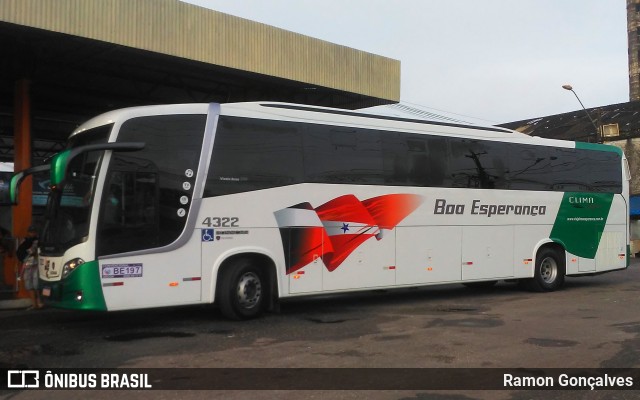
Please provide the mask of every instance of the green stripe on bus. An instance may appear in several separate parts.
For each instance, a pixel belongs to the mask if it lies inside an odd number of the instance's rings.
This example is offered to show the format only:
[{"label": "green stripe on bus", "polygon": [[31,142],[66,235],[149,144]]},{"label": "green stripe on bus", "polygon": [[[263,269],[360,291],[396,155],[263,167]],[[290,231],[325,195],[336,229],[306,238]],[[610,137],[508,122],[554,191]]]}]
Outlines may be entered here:
[{"label": "green stripe on bus", "polygon": [[[102,289],[100,277],[98,261],[91,261],[81,265],[66,278],[59,282],[52,284],[48,282],[41,282],[41,286],[52,286],[52,292],[51,300],[46,304],[56,307],[71,309],[94,310],[103,311],[107,310],[106,304]],[[82,294],[82,301],[77,301],[76,296],[81,290]]]},{"label": "green stripe on bus", "polygon": [[550,239],[564,246],[567,251],[578,256],[591,259],[595,258],[601,237],[604,230],[614,195],[610,193],[586,193],[568,192],[564,195],[550,235]]},{"label": "green stripe on bus", "polygon": [[598,151],[603,151],[614,152],[618,154],[622,157],[623,153],[622,149],[616,146],[611,145],[607,145],[594,143],[576,142],[575,144],[577,149],[591,150]]}]

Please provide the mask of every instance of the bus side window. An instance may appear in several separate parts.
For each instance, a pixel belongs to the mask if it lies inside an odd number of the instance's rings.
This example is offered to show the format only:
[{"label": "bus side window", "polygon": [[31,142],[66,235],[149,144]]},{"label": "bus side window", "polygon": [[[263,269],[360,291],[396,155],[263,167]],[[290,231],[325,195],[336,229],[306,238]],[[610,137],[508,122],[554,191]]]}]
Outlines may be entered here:
[{"label": "bus side window", "polygon": [[590,178],[589,169],[589,159],[584,151],[568,148],[555,148],[550,149],[551,157],[551,170],[553,178],[553,190],[560,191],[588,192],[593,190],[589,182]]},{"label": "bus side window", "polygon": [[371,130],[310,124],[304,138],[305,142],[304,149],[304,159],[305,181],[315,183],[358,184],[384,184],[383,162],[380,132]]},{"label": "bus side window", "polygon": [[223,116],[220,120],[215,140],[212,157],[204,190],[204,197],[211,197],[296,184],[303,182],[302,142],[300,124]]},{"label": "bus side window", "polygon": [[508,156],[509,164],[508,173],[509,189],[516,190],[551,190],[552,185],[551,178],[551,155],[548,147],[538,146],[514,144],[509,144],[510,151]]},{"label": "bus side window", "polygon": [[469,139],[449,138],[450,148],[450,175],[452,183],[451,186],[458,188],[479,188],[486,187],[488,181],[482,157],[485,153],[480,141],[473,139]]},{"label": "bus side window", "polygon": [[[179,114],[175,115],[157,115],[131,118],[123,123],[118,134],[117,142],[145,142],[144,149],[131,153],[114,153],[111,159],[102,197],[101,214],[98,224],[96,254],[99,256],[164,246],[173,242],[180,237],[186,224],[189,208],[193,202],[195,177],[192,172],[198,170],[206,119],[204,114]],[[112,225],[103,223],[106,211],[105,207],[112,184],[120,184],[119,214],[110,215]],[[185,173],[191,171],[190,177]]]},{"label": "bus side window", "polygon": [[[587,163],[588,165],[591,189],[597,192],[604,192],[621,193],[622,181],[622,164],[620,155],[614,152],[604,151],[579,150],[588,159]],[[625,176],[628,176],[628,166],[625,172]]]},{"label": "bus side window", "polygon": [[409,178],[409,161],[407,155],[409,150],[407,142],[405,139],[406,134],[398,133],[392,133],[388,132],[383,134],[383,144],[382,142],[383,156],[384,180],[385,184],[403,186],[412,184]]},{"label": "bus side window", "polygon": [[108,188],[106,197],[104,201],[102,221],[105,225],[116,225],[124,223],[123,217],[124,215],[122,207],[124,203],[122,197],[123,195],[121,174],[114,174]]},{"label": "bus side window", "polygon": [[431,136],[408,133],[383,133],[384,178],[385,183],[393,185],[430,187],[447,187],[451,184],[448,180],[448,160],[446,138],[437,136]]},{"label": "bus side window", "polygon": [[433,136],[427,139],[428,158],[427,169],[428,167],[427,177],[425,182],[427,186],[438,187],[447,187],[451,186],[449,170],[449,164],[447,148],[447,141],[445,137]]},{"label": "bus side window", "polygon": [[102,235],[98,245],[102,254],[113,254],[155,247],[159,246],[159,206],[157,174],[152,172],[128,171],[113,171],[110,175],[104,192],[101,210],[99,228]]}]

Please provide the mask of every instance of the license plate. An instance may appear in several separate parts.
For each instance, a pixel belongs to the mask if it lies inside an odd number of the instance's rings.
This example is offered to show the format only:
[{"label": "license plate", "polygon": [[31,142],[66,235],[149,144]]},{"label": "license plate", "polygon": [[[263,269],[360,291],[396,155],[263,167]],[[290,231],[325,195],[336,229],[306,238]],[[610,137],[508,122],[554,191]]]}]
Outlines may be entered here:
[{"label": "license plate", "polygon": [[46,297],[49,297],[51,294],[51,288],[49,287],[44,287],[42,290],[42,295]]},{"label": "license plate", "polygon": [[122,278],[143,277],[143,263],[133,263],[131,264],[106,264],[102,266],[102,278]]}]

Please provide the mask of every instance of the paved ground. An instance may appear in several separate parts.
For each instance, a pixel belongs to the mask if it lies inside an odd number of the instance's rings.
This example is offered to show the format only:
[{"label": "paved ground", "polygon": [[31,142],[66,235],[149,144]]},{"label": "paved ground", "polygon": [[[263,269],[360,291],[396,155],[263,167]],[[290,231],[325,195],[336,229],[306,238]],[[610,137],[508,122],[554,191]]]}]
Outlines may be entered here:
[{"label": "paved ground", "polygon": [[[501,283],[490,291],[474,291],[458,285],[388,292],[370,292],[354,295],[308,299],[285,303],[280,314],[270,314],[259,320],[240,322],[225,321],[215,309],[208,307],[179,308],[103,314],[53,310],[31,311],[1,311],[0,368],[112,367],[300,367],[485,368],[640,368],[640,262],[634,261],[629,269],[593,277],[569,278],[563,291],[541,294],[521,291],[515,284]],[[202,397],[232,399],[305,399],[326,398],[433,399],[459,400],[466,399],[625,399],[640,398],[640,393],[627,391],[569,392],[480,391],[476,392],[374,391],[182,392],[154,392],[144,393],[122,392],[92,392],[91,397],[108,398],[118,394],[148,398]],[[86,392],[52,392],[5,392],[11,398],[87,398]]]}]

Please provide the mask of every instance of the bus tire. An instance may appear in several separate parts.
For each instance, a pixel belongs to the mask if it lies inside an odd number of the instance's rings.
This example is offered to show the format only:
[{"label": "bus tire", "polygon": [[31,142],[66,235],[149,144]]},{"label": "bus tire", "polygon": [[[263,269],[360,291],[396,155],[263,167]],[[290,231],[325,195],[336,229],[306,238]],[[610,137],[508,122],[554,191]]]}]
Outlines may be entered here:
[{"label": "bus tire", "polygon": [[525,287],[531,291],[542,292],[548,292],[560,289],[564,283],[566,270],[564,253],[550,247],[547,247],[540,250],[537,255],[534,273],[534,277],[525,281]]},{"label": "bus tire", "polygon": [[223,270],[219,287],[219,293],[218,297],[220,310],[225,317],[234,320],[242,320],[255,318],[259,316],[262,312],[266,303],[267,290],[266,281],[262,270],[249,259],[238,259],[231,265]]}]

